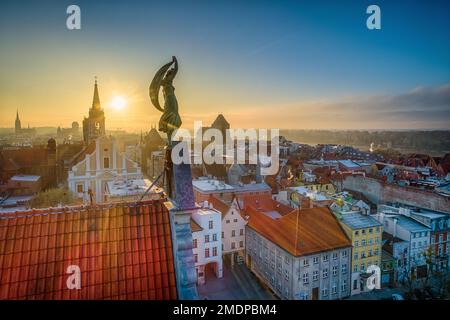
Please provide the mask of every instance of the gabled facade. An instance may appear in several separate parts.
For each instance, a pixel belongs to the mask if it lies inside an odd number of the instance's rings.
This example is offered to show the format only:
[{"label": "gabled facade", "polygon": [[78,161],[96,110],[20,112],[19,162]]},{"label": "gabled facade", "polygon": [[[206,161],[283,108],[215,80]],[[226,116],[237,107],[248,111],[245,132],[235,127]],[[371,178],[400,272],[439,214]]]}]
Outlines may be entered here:
[{"label": "gabled facade", "polygon": [[130,180],[143,178],[139,165],[127,157],[125,153],[120,151],[116,138],[104,136],[96,139],[85,150],[84,159],[73,166],[68,175],[68,187],[78,197],[84,200],[87,204],[90,200],[89,190],[91,190],[95,202],[102,202],[106,201],[107,182],[117,180]]},{"label": "gabled facade", "polygon": [[195,267],[197,272],[197,284],[202,285],[207,281],[207,277],[213,273],[214,273],[217,278],[221,278],[223,275],[221,227],[221,213],[211,207],[207,201],[201,203],[202,207],[192,211],[191,220],[192,218],[191,226],[193,242],[193,251]]},{"label": "gabled facade", "polygon": [[222,230],[221,234],[222,244],[222,254],[231,260],[231,266],[236,262],[240,262],[244,260],[245,254],[245,230],[246,220],[241,215],[239,205],[237,198],[234,198],[230,205],[213,196],[210,196],[209,202],[215,209],[221,212],[221,218]]}]

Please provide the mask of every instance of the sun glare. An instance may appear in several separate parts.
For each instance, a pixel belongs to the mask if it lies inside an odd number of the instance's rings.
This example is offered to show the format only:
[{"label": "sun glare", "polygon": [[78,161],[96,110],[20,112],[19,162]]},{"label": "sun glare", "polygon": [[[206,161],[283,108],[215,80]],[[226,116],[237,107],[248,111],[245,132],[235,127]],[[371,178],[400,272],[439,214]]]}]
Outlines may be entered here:
[{"label": "sun glare", "polygon": [[126,107],[127,103],[127,102],[123,97],[119,96],[114,96],[112,100],[110,105],[114,110],[118,111],[122,110]]}]

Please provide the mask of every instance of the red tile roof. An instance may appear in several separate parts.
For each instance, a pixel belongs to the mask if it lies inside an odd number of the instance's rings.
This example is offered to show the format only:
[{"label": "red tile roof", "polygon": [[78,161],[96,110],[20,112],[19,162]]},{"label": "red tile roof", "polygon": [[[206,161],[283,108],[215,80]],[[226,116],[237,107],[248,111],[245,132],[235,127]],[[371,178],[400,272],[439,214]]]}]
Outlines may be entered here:
[{"label": "red tile roof", "polygon": [[48,150],[42,147],[37,147],[33,148],[13,149],[1,150],[1,152],[4,159],[9,161],[13,161],[14,165],[21,168],[29,168],[34,166],[38,166],[42,164],[47,164]]},{"label": "red tile roof", "polygon": [[272,218],[251,207],[247,207],[242,214],[248,217],[248,226],[270,241],[276,244],[290,253],[294,256],[300,256],[352,246],[350,241],[340,226],[338,221],[328,208],[322,207],[300,210],[296,210],[277,219]]},{"label": "red tile roof", "polygon": [[[58,208],[11,213],[0,216],[0,299],[173,299],[177,298],[170,226],[168,213],[163,200],[145,201],[138,207],[140,211],[136,215],[136,208],[126,204],[110,206]],[[81,289],[68,289],[66,283],[70,275],[66,271],[71,264],[81,268]]]},{"label": "red tile roof", "polygon": [[222,219],[224,218],[226,214],[230,209],[230,205],[217,198],[213,195],[210,195],[209,199],[208,197],[208,202],[212,204],[214,209],[219,210],[217,211],[221,212]]},{"label": "red tile roof", "polygon": [[202,231],[203,229],[200,225],[191,218],[190,221],[190,223],[191,231],[194,232]]},{"label": "red tile roof", "polygon": [[283,216],[294,211],[295,209],[289,206],[283,204],[277,201],[272,199],[271,195],[263,194],[265,195],[250,195],[241,197],[242,201],[241,207],[244,208],[251,207],[255,210],[262,212],[276,211],[282,216]]}]

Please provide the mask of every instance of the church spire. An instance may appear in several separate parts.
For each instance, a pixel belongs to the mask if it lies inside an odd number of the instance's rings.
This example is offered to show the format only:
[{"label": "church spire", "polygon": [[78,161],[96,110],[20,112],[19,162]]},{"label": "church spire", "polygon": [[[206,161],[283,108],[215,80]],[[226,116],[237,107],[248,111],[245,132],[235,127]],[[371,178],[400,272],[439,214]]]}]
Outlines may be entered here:
[{"label": "church spire", "polygon": [[101,108],[99,96],[98,90],[97,79],[95,76],[94,96],[93,97],[92,109],[100,110]]},{"label": "church spire", "polygon": [[21,129],[21,123],[18,112],[18,108],[16,112],[15,128],[15,132],[16,134],[20,133]]}]

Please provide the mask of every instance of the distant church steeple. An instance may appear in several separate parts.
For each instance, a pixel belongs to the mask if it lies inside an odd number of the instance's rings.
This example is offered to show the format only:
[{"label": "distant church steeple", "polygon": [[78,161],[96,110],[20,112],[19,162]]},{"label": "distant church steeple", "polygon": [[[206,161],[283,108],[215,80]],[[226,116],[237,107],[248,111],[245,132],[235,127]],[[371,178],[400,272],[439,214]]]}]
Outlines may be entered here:
[{"label": "distant church steeple", "polygon": [[84,118],[83,123],[83,137],[86,144],[88,144],[97,138],[106,134],[105,125],[105,119],[104,112],[101,107],[97,82],[97,78],[95,78],[94,91],[92,106],[89,110],[89,118]]},{"label": "distant church steeple", "polygon": [[15,128],[15,132],[16,134],[20,133],[21,129],[21,122],[19,117],[18,108],[16,113]]},{"label": "distant church steeple", "polygon": [[94,94],[93,98],[92,109],[100,110],[101,108],[101,106],[99,97],[97,81],[97,78],[95,78]]}]

